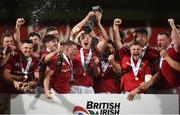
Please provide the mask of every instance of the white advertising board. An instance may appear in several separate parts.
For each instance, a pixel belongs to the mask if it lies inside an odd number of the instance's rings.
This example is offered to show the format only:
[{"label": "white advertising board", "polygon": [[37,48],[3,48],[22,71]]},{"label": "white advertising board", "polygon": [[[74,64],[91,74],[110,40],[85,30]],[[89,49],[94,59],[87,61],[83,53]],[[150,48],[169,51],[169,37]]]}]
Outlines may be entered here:
[{"label": "white advertising board", "polygon": [[160,95],[142,94],[136,95],[136,96],[133,101],[128,101],[127,99],[127,95],[125,94],[53,94],[53,99],[47,99],[43,94],[38,96],[36,95],[29,95],[23,94],[21,95],[12,95],[11,100],[11,114],[46,114],[73,115],[73,114],[80,115],[106,115],[139,114],[179,114],[179,99],[178,95]]}]

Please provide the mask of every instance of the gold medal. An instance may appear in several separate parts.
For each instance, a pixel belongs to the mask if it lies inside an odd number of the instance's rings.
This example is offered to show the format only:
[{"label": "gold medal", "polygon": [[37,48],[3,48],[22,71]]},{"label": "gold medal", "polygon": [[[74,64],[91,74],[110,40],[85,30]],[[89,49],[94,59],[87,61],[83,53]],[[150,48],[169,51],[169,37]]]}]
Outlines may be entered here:
[{"label": "gold medal", "polygon": [[86,76],[86,73],[84,71],[83,76]]},{"label": "gold medal", "polygon": [[27,79],[29,77],[26,75],[24,75],[24,78]]},{"label": "gold medal", "polygon": [[138,77],[135,77],[135,80],[138,80]]}]

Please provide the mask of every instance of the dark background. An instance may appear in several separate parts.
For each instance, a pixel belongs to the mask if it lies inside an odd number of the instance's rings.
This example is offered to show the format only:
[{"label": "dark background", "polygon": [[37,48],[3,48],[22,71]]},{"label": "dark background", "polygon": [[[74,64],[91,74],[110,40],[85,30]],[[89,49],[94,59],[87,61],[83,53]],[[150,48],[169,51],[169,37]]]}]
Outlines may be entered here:
[{"label": "dark background", "polygon": [[153,25],[159,25],[163,26],[163,25],[167,26],[167,19],[171,17],[175,19],[175,22],[180,23],[180,0],[0,0],[0,24],[14,24],[16,19],[19,17],[24,17],[29,24],[47,25],[62,24],[74,24],[78,22],[90,11],[92,6],[96,5],[100,5],[104,11],[102,20],[104,24],[111,25],[114,18],[118,17],[123,19],[125,25],[131,26],[131,24],[139,24],[144,23],[148,21]]}]

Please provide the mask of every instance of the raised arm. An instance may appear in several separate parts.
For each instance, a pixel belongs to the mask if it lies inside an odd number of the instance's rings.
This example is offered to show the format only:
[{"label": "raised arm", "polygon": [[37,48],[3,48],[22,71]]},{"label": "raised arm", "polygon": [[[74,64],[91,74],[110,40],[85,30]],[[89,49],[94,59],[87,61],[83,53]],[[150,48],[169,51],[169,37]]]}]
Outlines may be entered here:
[{"label": "raised arm", "polygon": [[79,42],[79,38],[84,32],[85,31],[80,31],[74,39],[73,42],[77,44],[81,44]]},{"label": "raised arm", "polygon": [[160,72],[158,72],[154,74],[149,81],[148,81],[141,83],[139,88],[143,91],[146,91],[148,89],[157,82],[158,77],[159,79]]},{"label": "raised arm", "polygon": [[48,54],[41,58],[41,62],[44,64],[45,64],[51,60],[56,54],[63,51],[63,46],[59,44],[61,43],[59,41],[57,50],[54,51]]},{"label": "raised arm", "polygon": [[174,20],[172,19],[168,19],[168,21],[172,29],[172,33],[171,31],[172,36],[172,40],[173,46],[176,52],[180,52],[180,36],[176,27],[174,23]]},{"label": "raised arm", "polygon": [[94,58],[93,56],[93,66],[92,71],[93,69],[93,74],[96,78],[97,77],[100,75],[100,67],[98,67],[99,59],[99,58],[95,56]]},{"label": "raised arm", "polygon": [[117,17],[114,21],[113,26],[114,37],[114,41],[115,45],[118,50],[122,48],[123,46],[123,44],[122,44],[120,35],[119,30],[119,26],[122,22],[122,20],[118,18]]},{"label": "raised arm", "polygon": [[175,69],[175,70],[180,72],[180,63],[174,60],[168,55],[167,51],[163,50],[161,50],[160,54],[165,60],[166,58],[167,63],[174,69]]},{"label": "raised arm", "polygon": [[109,63],[112,65],[114,72],[119,73],[120,74],[122,69],[121,68],[120,64],[117,63],[114,59],[114,55],[112,53],[108,58]]},{"label": "raised arm", "polygon": [[45,64],[51,60],[58,52],[57,50],[52,52],[51,52],[43,57],[42,58],[41,60],[43,64]]},{"label": "raised arm", "polygon": [[97,25],[99,29],[101,37],[102,38],[100,42],[99,40],[99,43],[97,45],[97,49],[100,51],[102,51],[105,45],[108,40],[108,36],[105,30],[101,24],[102,14],[102,12],[101,14],[98,10],[97,12],[95,12],[96,19],[97,21]]},{"label": "raised arm", "polygon": [[16,44],[17,42],[19,49],[21,45],[20,36],[20,28],[25,22],[24,18],[19,18],[16,20],[16,24],[14,34],[14,38],[16,42]]},{"label": "raised arm", "polygon": [[73,41],[75,37],[85,24],[89,19],[90,17],[94,15],[94,12],[92,11],[90,11],[86,17],[76,25],[74,26],[70,33],[70,40]]}]

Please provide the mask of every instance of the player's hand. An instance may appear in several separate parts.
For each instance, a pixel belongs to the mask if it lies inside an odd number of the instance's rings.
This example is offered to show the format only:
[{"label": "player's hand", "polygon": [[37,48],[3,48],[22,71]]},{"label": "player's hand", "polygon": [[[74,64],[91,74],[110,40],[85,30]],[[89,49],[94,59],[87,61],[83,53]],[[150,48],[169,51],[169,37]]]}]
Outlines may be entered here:
[{"label": "player's hand", "polygon": [[116,18],[114,21],[114,25],[117,26],[118,26],[122,23],[122,19]]},{"label": "player's hand", "polygon": [[130,101],[132,101],[135,95],[139,92],[138,89],[135,89],[131,91],[128,95],[127,99]]},{"label": "player's hand", "polygon": [[141,91],[146,91],[152,84],[151,80],[149,81],[140,83],[140,87],[139,87]]},{"label": "player's hand", "polygon": [[22,84],[21,89],[23,91],[24,91],[30,88],[30,87],[29,83],[26,82]]},{"label": "player's hand", "polygon": [[45,93],[46,98],[48,99],[52,99],[52,98],[51,94],[47,93]]},{"label": "player's hand", "polygon": [[100,23],[102,18],[102,13],[98,11],[96,12],[95,13],[96,19],[98,23]]},{"label": "player's hand", "polygon": [[16,21],[16,25],[19,26],[23,25],[25,22],[24,18],[18,18]]},{"label": "player's hand", "polygon": [[56,52],[58,53],[63,51],[63,47],[59,41],[58,46]]},{"label": "player's hand", "polygon": [[110,63],[114,62],[114,54],[110,54],[112,55],[109,55],[108,60]]},{"label": "player's hand", "polygon": [[14,80],[13,82],[14,86],[17,90],[20,90],[21,89],[21,85],[24,83],[17,81]]},{"label": "player's hand", "polygon": [[98,57],[96,56],[92,58],[94,59],[93,60],[96,65],[100,62]]},{"label": "player's hand", "polygon": [[176,24],[174,24],[174,19],[170,18],[169,20],[168,18],[168,22],[171,27],[172,27]]},{"label": "player's hand", "polygon": [[118,31],[119,33],[119,26],[122,22],[122,20],[118,18],[117,17],[114,21],[113,26],[114,31]]},{"label": "player's hand", "polygon": [[160,55],[164,58],[168,55],[166,51],[164,49],[160,51]]},{"label": "player's hand", "polygon": [[88,14],[88,16],[89,18],[95,15],[94,11],[90,11]]}]

